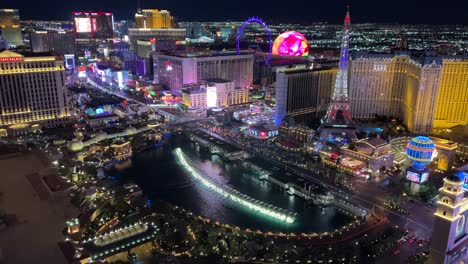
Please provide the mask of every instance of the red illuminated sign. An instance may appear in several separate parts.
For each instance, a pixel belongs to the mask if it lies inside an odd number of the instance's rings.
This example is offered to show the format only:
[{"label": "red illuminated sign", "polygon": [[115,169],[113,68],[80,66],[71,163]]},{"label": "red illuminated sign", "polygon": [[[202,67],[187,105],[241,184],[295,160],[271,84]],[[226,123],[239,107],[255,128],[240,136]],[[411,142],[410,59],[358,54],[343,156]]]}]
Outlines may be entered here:
[{"label": "red illuminated sign", "polygon": [[97,31],[97,25],[96,18],[92,18],[92,26],[93,32]]},{"label": "red illuminated sign", "polygon": [[0,62],[16,62],[23,61],[23,58],[21,57],[6,57],[4,58],[0,58]]},{"label": "red illuminated sign", "polygon": [[84,15],[86,16],[95,15],[93,16],[98,15],[109,15],[109,16],[113,14],[110,12],[91,12],[93,13],[89,12],[72,12],[72,15]]}]

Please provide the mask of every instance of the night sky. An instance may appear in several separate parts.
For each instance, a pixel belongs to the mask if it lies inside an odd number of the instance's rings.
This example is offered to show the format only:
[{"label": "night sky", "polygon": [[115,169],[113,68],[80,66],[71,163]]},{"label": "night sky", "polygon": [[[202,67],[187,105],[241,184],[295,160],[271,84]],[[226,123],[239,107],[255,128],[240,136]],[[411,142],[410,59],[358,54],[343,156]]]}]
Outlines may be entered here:
[{"label": "night sky", "polygon": [[[243,20],[251,16],[258,16],[269,22],[289,22],[304,23],[322,21],[333,23],[341,23],[345,10],[345,6],[349,3],[351,7],[351,14],[353,23],[366,22],[385,22],[407,24],[461,24],[468,25],[468,0],[354,0],[345,1],[341,0],[288,0],[239,0],[235,1],[227,0],[140,0],[142,8],[168,9],[180,21],[200,21]],[[0,0],[0,8],[19,8],[21,19],[48,20],[71,20],[70,15],[72,11],[112,11],[116,20],[133,18],[138,5],[138,0]]]}]

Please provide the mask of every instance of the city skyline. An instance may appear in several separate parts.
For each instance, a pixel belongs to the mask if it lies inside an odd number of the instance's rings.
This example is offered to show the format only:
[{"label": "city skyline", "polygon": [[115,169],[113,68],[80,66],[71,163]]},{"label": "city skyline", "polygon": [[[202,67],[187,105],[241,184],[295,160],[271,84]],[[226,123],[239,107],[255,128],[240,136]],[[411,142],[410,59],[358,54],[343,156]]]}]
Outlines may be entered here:
[{"label": "city skyline", "polygon": [[[355,5],[335,0],[319,3],[233,2],[162,0],[150,7],[149,0],[120,1],[109,3],[85,0],[65,6],[56,0],[43,0],[40,5],[21,0],[11,9],[0,9],[0,166],[3,170],[0,190],[0,263],[97,263],[264,263],[357,263],[460,264],[468,262],[468,25],[431,25],[418,23],[461,21],[461,9],[451,0],[435,5],[394,0],[391,5],[363,0]],[[367,19],[379,22],[402,20],[412,24],[361,23]],[[318,19],[331,23],[294,24]]]},{"label": "city skyline", "polygon": [[[268,22],[279,23],[299,23],[304,24],[316,22],[326,22],[332,24],[340,24],[341,17],[336,8],[342,6],[343,11],[348,3],[353,13],[353,23],[381,23],[446,25],[453,24],[468,25],[468,21],[463,14],[463,8],[458,8],[457,0],[449,0],[444,6],[436,5],[436,1],[428,1],[422,2],[397,0],[392,2],[383,8],[380,2],[366,0],[358,1],[342,1],[336,0],[324,2],[300,2],[296,5],[282,6],[275,5],[263,0],[252,2],[241,0],[230,4],[230,12],[226,15],[225,4],[219,3],[213,0],[205,0],[187,3],[182,0],[152,2],[147,0],[133,1],[116,1],[112,3],[83,0],[72,5],[63,6],[59,0],[47,0],[39,2],[24,0],[16,1],[8,0],[3,3],[2,8],[12,8],[19,9],[22,20],[71,20],[71,11],[104,11],[113,12],[117,20],[132,19],[138,7],[164,9],[170,10],[178,21],[220,21],[224,20],[241,21],[253,15],[259,16]],[[49,6],[55,6],[51,10]]]}]

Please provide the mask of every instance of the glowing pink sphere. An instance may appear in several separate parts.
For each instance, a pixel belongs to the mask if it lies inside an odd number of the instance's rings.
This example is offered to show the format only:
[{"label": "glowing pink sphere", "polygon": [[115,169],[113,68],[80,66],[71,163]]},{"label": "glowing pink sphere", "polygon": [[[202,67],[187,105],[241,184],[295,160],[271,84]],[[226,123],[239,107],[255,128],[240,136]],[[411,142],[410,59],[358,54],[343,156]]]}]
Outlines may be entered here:
[{"label": "glowing pink sphere", "polygon": [[273,43],[272,52],[274,54],[292,56],[308,56],[309,48],[308,42],[305,37],[301,34],[297,32],[293,31],[287,31],[278,36]]}]

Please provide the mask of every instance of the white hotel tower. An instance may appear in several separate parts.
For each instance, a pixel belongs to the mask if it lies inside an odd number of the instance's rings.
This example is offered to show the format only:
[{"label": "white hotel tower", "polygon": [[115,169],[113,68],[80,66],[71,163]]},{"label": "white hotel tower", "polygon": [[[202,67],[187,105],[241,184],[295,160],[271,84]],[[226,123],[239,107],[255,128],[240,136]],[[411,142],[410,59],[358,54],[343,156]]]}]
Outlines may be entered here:
[{"label": "white hotel tower", "polygon": [[456,175],[452,175],[445,178],[443,187],[439,189],[439,198],[435,215],[429,258],[429,264],[464,264],[468,263],[468,226],[467,222],[468,212],[468,198],[465,197],[462,185],[462,181]]},{"label": "white hotel tower", "polygon": [[69,115],[65,83],[64,64],[63,60],[58,59],[54,56],[43,56],[27,57],[8,50],[0,52],[0,136],[15,135],[26,133],[45,127],[55,126],[68,119]]}]

